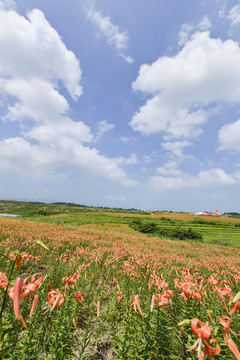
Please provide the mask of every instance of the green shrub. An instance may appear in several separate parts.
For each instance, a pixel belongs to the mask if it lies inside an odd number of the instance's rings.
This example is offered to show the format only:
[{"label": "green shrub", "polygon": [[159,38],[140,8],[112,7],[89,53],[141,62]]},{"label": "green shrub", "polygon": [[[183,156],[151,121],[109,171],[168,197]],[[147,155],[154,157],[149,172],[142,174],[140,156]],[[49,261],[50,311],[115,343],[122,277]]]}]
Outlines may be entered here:
[{"label": "green shrub", "polygon": [[185,240],[190,240],[201,241],[202,239],[202,235],[200,232],[196,231],[191,228],[180,227],[165,227],[160,225],[155,222],[143,221],[140,219],[134,219],[129,225],[133,229],[143,233],[151,234],[172,239]]}]

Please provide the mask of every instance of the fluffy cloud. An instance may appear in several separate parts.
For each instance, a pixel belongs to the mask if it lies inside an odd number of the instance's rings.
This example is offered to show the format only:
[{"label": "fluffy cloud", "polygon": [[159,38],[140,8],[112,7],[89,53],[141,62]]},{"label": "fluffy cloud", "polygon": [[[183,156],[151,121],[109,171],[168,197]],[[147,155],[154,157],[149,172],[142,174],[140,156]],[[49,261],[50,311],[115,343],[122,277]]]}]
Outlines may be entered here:
[{"label": "fluffy cloud", "polygon": [[240,119],[235,122],[224,125],[220,130],[218,136],[220,144],[219,150],[225,150],[240,151]]},{"label": "fluffy cloud", "polygon": [[140,68],[139,74],[132,86],[134,90],[139,91],[151,97],[146,102],[134,115],[130,124],[135,131],[139,131],[146,135],[159,132],[163,132],[166,139],[186,140],[197,137],[203,132],[202,125],[207,121],[213,106],[221,102],[232,103],[240,101],[240,48],[237,42],[230,40],[223,41],[219,39],[215,39],[211,38],[209,32],[197,32],[191,38],[177,54],[173,57],[161,57],[152,64],[143,64]]},{"label": "fluffy cloud", "polygon": [[0,3],[0,9],[4,9],[6,10],[11,9],[15,9],[16,5],[14,1],[12,0],[1,0]]},{"label": "fluffy cloud", "polygon": [[107,157],[100,155],[97,149],[86,147],[69,137],[59,138],[54,138],[54,142],[50,146],[36,145],[31,144],[23,138],[17,137],[0,141],[0,168],[1,174],[8,173],[15,174],[21,177],[24,173],[28,176],[39,177],[47,177],[52,176],[58,173],[58,169],[65,171],[70,168],[76,170],[84,170],[91,174],[105,176],[113,180],[117,180],[126,185],[134,185],[136,182],[129,180],[124,172],[118,165],[124,161],[117,159],[108,159]]},{"label": "fluffy cloud", "polygon": [[[94,138],[89,128],[81,121],[75,122],[67,116],[70,108],[68,101],[60,92],[60,84],[66,88],[72,98],[76,101],[83,92],[81,83],[82,71],[78,60],[72,51],[68,50],[58,33],[48,22],[41,11],[36,9],[27,14],[27,17],[21,16],[15,11],[9,10],[12,1],[0,1],[0,93],[3,99],[0,105],[5,113],[3,121],[17,121],[21,123],[19,136],[0,140],[0,170],[2,174],[9,173],[24,176],[29,176],[47,177],[63,171],[67,172],[71,169],[108,177],[126,184],[132,184],[119,165],[124,163],[123,159],[110,159],[100,154],[97,149],[83,146],[84,142],[92,142]],[[101,134],[110,129],[108,124],[104,122],[101,127]]]},{"label": "fluffy cloud", "polygon": [[[153,176],[150,181],[150,186],[157,192],[166,190],[171,189],[177,189],[186,188],[193,187],[191,188],[197,187],[195,188],[202,187],[209,187],[219,185],[227,185],[239,183],[240,179],[236,176],[231,175],[226,173],[223,169],[217,168],[213,168],[213,169],[201,171],[197,176],[192,176],[188,174],[181,173],[177,176]],[[171,172],[171,169],[176,171],[176,167],[170,166],[169,169],[168,175],[178,175],[178,173]],[[164,175],[167,174],[167,166],[165,170]],[[163,173],[163,169],[160,168],[160,172]]]},{"label": "fluffy cloud", "polygon": [[0,11],[0,46],[3,51],[0,52],[0,75],[7,78],[12,77],[20,79],[27,82],[33,80],[37,73],[37,78],[44,79],[56,87],[57,81],[61,81],[67,89],[72,97],[75,99],[82,94],[82,88],[80,84],[81,72],[79,62],[73,53],[67,49],[57,32],[48,22],[40,10],[36,9],[27,14],[28,21],[25,17],[19,15],[14,11]]}]

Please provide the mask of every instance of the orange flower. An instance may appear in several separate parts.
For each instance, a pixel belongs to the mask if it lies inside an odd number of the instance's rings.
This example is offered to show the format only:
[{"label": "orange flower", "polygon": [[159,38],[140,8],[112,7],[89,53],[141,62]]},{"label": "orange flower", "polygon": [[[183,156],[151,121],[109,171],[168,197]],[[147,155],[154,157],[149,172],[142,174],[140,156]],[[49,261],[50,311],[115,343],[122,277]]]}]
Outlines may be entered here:
[{"label": "orange flower", "polygon": [[36,295],[35,295],[32,305],[30,313],[30,316],[29,317],[31,318],[35,309],[36,306],[39,298],[38,294]]},{"label": "orange flower", "polygon": [[228,313],[231,315],[235,313],[236,311],[240,309],[240,300],[239,300],[235,302],[230,312]]},{"label": "orange flower", "polygon": [[85,295],[85,292],[82,290],[81,294],[80,294],[76,292],[75,291],[74,296],[77,301],[80,305],[82,304],[82,300]]},{"label": "orange flower", "polygon": [[71,286],[71,285],[76,283],[76,282],[80,277],[80,275],[76,273],[74,273],[74,275],[70,277],[66,276],[62,278],[63,283],[67,283],[69,286],[70,288]]},{"label": "orange flower", "polygon": [[[201,348],[202,342],[204,343],[206,355],[212,360],[212,353],[217,355],[221,352],[220,347],[218,343],[215,339],[208,339],[210,338],[212,329],[209,326],[207,321],[204,325],[199,319],[195,318],[191,320],[191,327],[194,335],[197,339],[197,340],[194,345],[193,345],[188,349],[189,351],[197,349],[198,360],[203,360],[204,358],[204,353]],[[211,347],[210,345],[212,344],[215,343],[217,347]],[[208,344],[207,340],[209,340],[209,344]]]},{"label": "orange flower", "polygon": [[153,310],[153,309],[155,301],[155,296],[153,293],[152,297],[150,311],[151,313]]},{"label": "orange flower", "polygon": [[119,305],[123,298],[123,293],[119,290],[118,292],[117,290],[117,295],[119,298],[117,304],[118,305]]},{"label": "orange flower", "polygon": [[16,266],[16,267],[17,272],[20,268],[21,262],[22,264],[23,259],[21,255],[19,255],[16,260],[16,264],[15,262]]},{"label": "orange flower", "polygon": [[222,316],[219,321],[220,321],[220,324],[224,327],[223,331],[224,339],[225,343],[233,354],[237,360],[240,360],[240,354],[235,343],[232,339],[230,334],[231,328],[230,330],[231,319],[227,316]]},{"label": "orange flower", "polygon": [[23,281],[21,277],[20,276],[15,280],[13,288],[13,305],[14,313],[17,319],[19,319],[18,318],[20,314],[20,298],[22,287]]},{"label": "orange flower", "polygon": [[[30,275],[24,279],[22,289],[21,299],[25,297],[31,292],[35,292],[41,284],[44,278],[44,275],[41,273],[35,273],[37,274]],[[36,281],[35,278],[37,276],[40,275],[38,279]]]},{"label": "orange flower", "polygon": [[49,305],[52,305],[50,312],[52,312],[57,305],[57,307],[64,303],[64,297],[62,293],[57,289],[52,289],[48,294],[47,299],[49,303]]},{"label": "orange flower", "polygon": [[143,315],[140,305],[140,299],[139,295],[134,295],[132,296],[133,298],[133,302],[131,306],[129,305],[133,310],[134,308],[135,313],[137,308],[139,312],[143,317]]},{"label": "orange flower", "polygon": [[100,315],[100,301],[98,301],[97,304],[97,317],[101,316]]},{"label": "orange flower", "polygon": [[8,280],[6,274],[2,272],[0,272],[0,288],[2,288],[7,287],[8,283]]}]

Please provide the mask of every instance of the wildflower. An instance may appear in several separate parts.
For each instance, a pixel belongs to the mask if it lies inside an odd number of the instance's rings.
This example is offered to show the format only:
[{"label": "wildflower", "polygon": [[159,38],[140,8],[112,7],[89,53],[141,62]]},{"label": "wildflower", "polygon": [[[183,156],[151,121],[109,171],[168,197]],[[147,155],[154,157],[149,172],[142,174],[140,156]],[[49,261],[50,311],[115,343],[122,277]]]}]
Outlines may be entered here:
[{"label": "wildflower", "polygon": [[240,309],[240,300],[237,300],[234,304],[230,312],[228,313],[231,315],[235,313],[236,311]]},{"label": "wildflower", "polygon": [[136,312],[136,310],[137,308],[139,312],[143,317],[143,315],[140,305],[140,299],[139,295],[134,295],[132,296],[133,298],[133,305],[130,306],[129,304],[129,306]]},{"label": "wildflower", "polygon": [[[41,285],[44,278],[44,275],[41,273],[35,273],[37,274],[30,275],[24,279],[22,289],[21,299],[25,297],[31,292],[35,292],[40,286]],[[36,275],[37,276],[39,276],[39,278],[35,280]]]},{"label": "wildflower", "polygon": [[100,301],[98,301],[97,304],[97,317],[101,316],[100,315]]},{"label": "wildflower", "polygon": [[224,327],[223,331],[223,335],[225,343],[233,354],[237,360],[240,360],[240,354],[235,343],[231,337],[230,333],[231,329],[230,330],[231,319],[227,316],[222,316],[219,321],[222,326]]},{"label": "wildflower", "polygon": [[19,271],[21,263],[22,263],[23,259],[24,258],[20,255],[19,255],[16,260],[16,264],[15,262],[16,266],[16,270]]},{"label": "wildflower", "polygon": [[85,295],[85,292],[82,290],[81,294],[80,294],[76,292],[75,291],[74,296],[77,301],[80,305],[82,304],[82,300]]},{"label": "wildflower", "polygon": [[0,272],[0,288],[4,288],[7,287],[8,283],[8,280],[6,274],[4,272]]},{"label": "wildflower", "polygon": [[117,295],[119,298],[117,304],[118,306],[121,301],[122,301],[123,297],[123,293],[119,290],[118,292],[117,290]]},{"label": "wildflower", "polygon": [[30,319],[32,316],[38,301],[39,297],[38,293],[37,295],[35,295],[32,305],[30,312],[30,317],[29,315]]},{"label": "wildflower", "polygon": [[19,319],[18,318],[20,314],[20,298],[22,287],[23,281],[21,277],[20,276],[15,280],[13,288],[13,305],[14,313],[17,319]]},{"label": "wildflower", "polygon": [[[204,325],[199,319],[195,318],[191,320],[191,327],[194,335],[197,339],[197,340],[194,345],[193,345],[188,349],[189,351],[194,350],[197,348],[197,352],[198,360],[203,360],[204,358],[204,353],[201,348],[202,342],[205,347],[205,351],[207,356],[211,359],[212,359],[212,354],[214,354],[218,355],[220,352],[220,347],[218,343],[215,339],[210,339],[209,343],[211,344],[209,345],[207,341],[210,338],[212,329],[209,326],[207,321]],[[212,344],[215,343],[217,347],[213,347],[209,346]],[[196,327],[199,325],[201,327]]]},{"label": "wildflower", "polygon": [[151,313],[153,310],[153,309],[155,301],[155,296],[153,293],[152,297],[150,311]]},{"label": "wildflower", "polygon": [[52,305],[50,312],[52,312],[57,305],[57,307],[64,303],[64,297],[62,293],[57,289],[52,289],[48,294],[47,299],[49,303],[49,305]]},{"label": "wildflower", "polygon": [[44,249],[49,251],[49,248],[43,243],[41,242],[43,241],[37,240],[35,243],[39,246],[43,248]]}]

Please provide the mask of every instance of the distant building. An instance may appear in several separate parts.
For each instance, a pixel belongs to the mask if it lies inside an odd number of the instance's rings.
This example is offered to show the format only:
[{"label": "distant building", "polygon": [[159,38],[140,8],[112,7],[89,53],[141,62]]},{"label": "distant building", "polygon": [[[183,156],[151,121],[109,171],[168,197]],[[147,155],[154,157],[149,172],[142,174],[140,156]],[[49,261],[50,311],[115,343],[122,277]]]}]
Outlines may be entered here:
[{"label": "distant building", "polygon": [[216,209],[215,213],[207,211],[199,212],[195,213],[195,215],[211,216],[220,216],[218,209],[217,211]]}]

